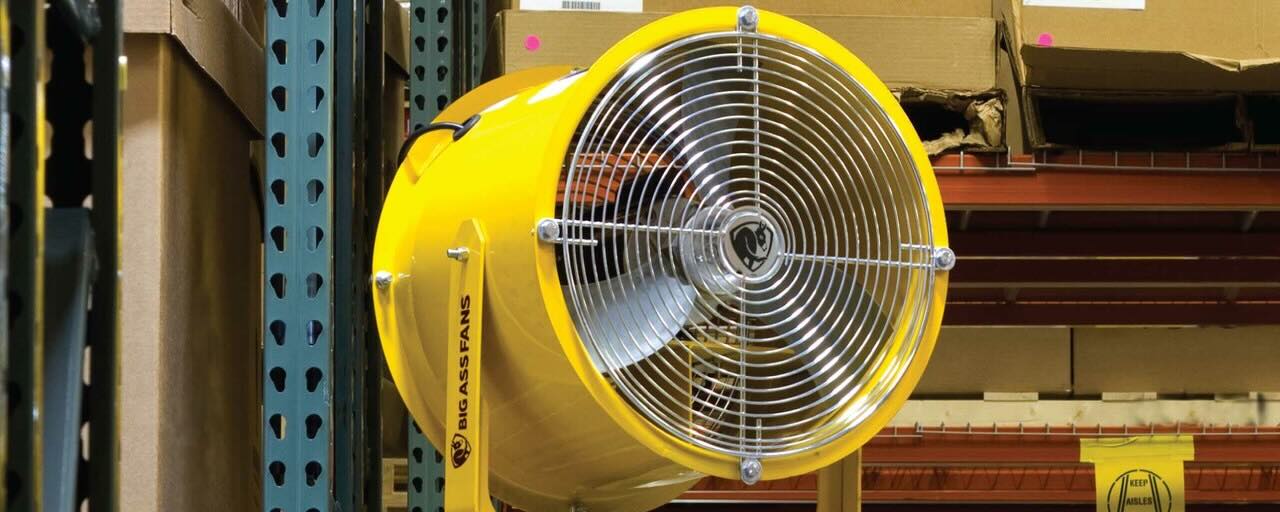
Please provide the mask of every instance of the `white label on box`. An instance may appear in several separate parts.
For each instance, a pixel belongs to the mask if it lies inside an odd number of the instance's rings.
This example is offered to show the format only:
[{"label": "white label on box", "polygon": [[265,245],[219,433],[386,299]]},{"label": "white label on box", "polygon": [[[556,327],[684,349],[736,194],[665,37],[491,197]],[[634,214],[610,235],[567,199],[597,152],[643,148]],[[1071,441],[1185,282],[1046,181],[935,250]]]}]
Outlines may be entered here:
[{"label": "white label on box", "polygon": [[524,10],[558,11],[563,10],[594,11],[629,12],[643,12],[643,0],[519,0],[519,9]]},{"label": "white label on box", "polygon": [[1145,9],[1145,0],[1023,0],[1023,5],[1030,6],[1059,7],[1092,8],[1141,10]]}]

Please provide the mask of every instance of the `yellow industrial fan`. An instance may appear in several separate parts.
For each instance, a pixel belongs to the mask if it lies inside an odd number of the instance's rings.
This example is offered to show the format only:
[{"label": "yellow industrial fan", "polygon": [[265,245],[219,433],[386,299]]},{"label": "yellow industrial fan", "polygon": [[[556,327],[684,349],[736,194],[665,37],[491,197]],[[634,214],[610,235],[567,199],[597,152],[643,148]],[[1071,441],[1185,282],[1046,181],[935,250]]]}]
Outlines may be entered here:
[{"label": "yellow industrial fan", "polygon": [[485,510],[489,493],[525,510],[644,510],[672,499],[705,474],[753,482],[796,475],[831,465],[855,451],[891,419],[918,381],[934,344],[943,310],[947,272],[953,263],[935,179],[917,135],[888,89],[847,49],[810,27],[771,12],[726,7],[694,10],[661,19],[625,37],[588,69],[540,68],[504,76],[459,99],[408,147],[383,209],[373,259],[376,316],[391,373],[410,411],[446,460],[446,510]]}]

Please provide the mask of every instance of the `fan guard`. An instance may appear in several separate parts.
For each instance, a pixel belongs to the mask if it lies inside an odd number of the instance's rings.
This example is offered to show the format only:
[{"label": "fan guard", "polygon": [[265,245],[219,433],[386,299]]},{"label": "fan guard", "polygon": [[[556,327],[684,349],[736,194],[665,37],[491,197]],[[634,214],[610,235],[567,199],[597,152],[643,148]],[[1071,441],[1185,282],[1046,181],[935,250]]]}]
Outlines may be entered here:
[{"label": "fan guard", "polygon": [[782,456],[820,447],[854,429],[879,407],[900,380],[924,337],[934,289],[935,251],[926,190],[902,133],[869,92],[842,68],[808,47],[770,35],[738,30],[685,37],[636,58],[599,94],[576,131],[563,166],[555,223],[539,232],[556,241],[562,289],[577,331],[594,364],[634,410],[668,434],[711,451],[746,459]]}]

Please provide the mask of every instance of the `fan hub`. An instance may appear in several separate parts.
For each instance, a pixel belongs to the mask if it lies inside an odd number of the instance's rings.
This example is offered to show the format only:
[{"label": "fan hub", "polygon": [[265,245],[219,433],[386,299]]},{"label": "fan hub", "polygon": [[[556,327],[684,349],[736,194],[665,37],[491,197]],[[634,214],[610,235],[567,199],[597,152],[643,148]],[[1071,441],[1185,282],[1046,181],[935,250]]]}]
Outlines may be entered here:
[{"label": "fan hub", "polygon": [[775,275],[781,266],[785,238],[779,228],[779,224],[766,212],[752,208],[743,208],[734,212],[726,219],[721,240],[721,262],[726,271],[736,275],[748,283],[761,282]]}]

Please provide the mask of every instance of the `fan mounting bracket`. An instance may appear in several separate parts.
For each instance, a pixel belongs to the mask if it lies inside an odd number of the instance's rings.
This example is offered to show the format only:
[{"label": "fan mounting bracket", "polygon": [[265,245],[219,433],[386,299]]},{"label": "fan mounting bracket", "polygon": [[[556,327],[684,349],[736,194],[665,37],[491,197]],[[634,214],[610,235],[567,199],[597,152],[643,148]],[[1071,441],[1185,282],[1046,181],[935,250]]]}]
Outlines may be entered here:
[{"label": "fan mounting bracket", "polygon": [[445,472],[444,512],[494,512],[489,490],[489,422],[487,405],[482,394],[482,356],[485,260],[487,238],[481,224],[476,219],[468,219],[460,225],[453,247],[445,255],[453,261],[450,280],[450,296],[454,299],[448,302],[448,362],[456,371],[446,371],[446,375]]}]

